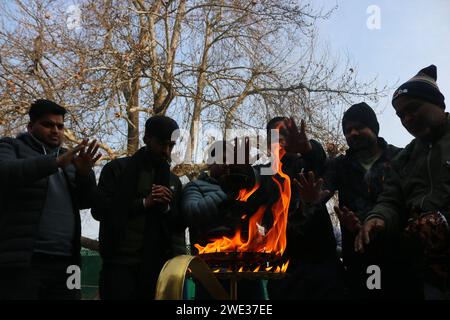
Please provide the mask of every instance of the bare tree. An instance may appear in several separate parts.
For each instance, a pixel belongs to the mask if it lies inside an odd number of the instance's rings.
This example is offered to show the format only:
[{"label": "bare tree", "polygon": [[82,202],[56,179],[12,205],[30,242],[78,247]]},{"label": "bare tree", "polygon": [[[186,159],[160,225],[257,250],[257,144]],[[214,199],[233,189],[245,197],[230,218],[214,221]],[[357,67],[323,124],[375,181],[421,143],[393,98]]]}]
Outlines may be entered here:
[{"label": "bare tree", "polygon": [[55,100],[68,108],[70,113],[68,129],[66,133],[68,140],[75,143],[85,136],[94,136],[100,139],[108,159],[135,152],[139,148],[140,120],[154,114],[170,114],[191,133],[189,144],[194,158],[202,139],[199,135],[198,124],[211,125],[220,128],[262,128],[271,116],[281,114],[307,118],[312,134],[331,145],[340,144],[336,129],[341,114],[339,107],[357,98],[376,99],[380,92],[370,83],[362,83],[357,80],[355,68],[348,60],[332,59],[330,53],[319,49],[315,24],[318,19],[326,19],[334,10],[314,10],[308,1],[166,0],[80,0],[78,7],[81,16],[77,24],[69,23],[65,0],[14,0],[0,5],[0,105],[0,130],[2,135],[14,133],[23,128],[28,105],[34,98],[43,97]]}]

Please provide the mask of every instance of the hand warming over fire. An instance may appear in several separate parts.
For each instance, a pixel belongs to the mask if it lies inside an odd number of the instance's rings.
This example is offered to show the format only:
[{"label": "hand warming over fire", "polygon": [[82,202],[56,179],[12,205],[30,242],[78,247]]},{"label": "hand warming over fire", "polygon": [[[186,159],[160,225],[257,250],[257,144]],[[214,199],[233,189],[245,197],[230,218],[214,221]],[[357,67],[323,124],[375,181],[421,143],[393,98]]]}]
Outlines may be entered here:
[{"label": "hand warming over fire", "polygon": [[355,245],[355,251],[362,253],[364,252],[364,247],[367,247],[373,239],[376,234],[385,229],[385,223],[383,219],[379,218],[372,218],[364,223],[360,229],[358,234],[355,240],[354,247]]},{"label": "hand warming over fire", "polygon": [[335,206],[334,208],[335,212],[336,213],[340,223],[341,227],[345,228],[347,230],[353,233],[355,233],[359,231],[361,227],[361,223],[359,219],[355,214],[355,213],[344,206],[341,211],[340,207]]},{"label": "hand warming over fire", "polygon": [[306,126],[304,120],[301,120],[300,132],[293,118],[291,118],[284,120],[285,129],[281,129],[281,131],[285,131],[285,138],[285,143],[284,148],[287,152],[294,153],[306,154],[312,150],[312,147],[306,133]]},{"label": "hand warming over fire", "polygon": [[330,194],[330,190],[322,190],[321,187],[323,183],[323,179],[320,178],[316,181],[314,173],[310,170],[308,173],[308,178],[306,178],[304,174],[300,172],[300,180],[295,179],[293,180],[295,188],[297,189],[300,194],[300,198],[304,203],[315,204],[320,202],[326,198]]}]

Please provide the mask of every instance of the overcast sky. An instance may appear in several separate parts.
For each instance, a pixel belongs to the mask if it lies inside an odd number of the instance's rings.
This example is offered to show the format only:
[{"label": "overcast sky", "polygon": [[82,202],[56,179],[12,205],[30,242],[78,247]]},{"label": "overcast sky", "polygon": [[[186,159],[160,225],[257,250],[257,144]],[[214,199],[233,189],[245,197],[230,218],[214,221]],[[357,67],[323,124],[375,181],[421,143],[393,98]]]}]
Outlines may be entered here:
[{"label": "overcast sky", "polygon": [[[422,68],[432,64],[437,65],[438,85],[442,93],[447,97],[447,104],[450,104],[450,0],[371,0],[314,0],[314,6],[330,8],[337,4],[338,8],[334,12],[329,20],[319,22],[319,38],[330,46],[331,51],[337,54],[349,55],[358,66],[358,74],[360,78],[368,80],[377,77],[379,86],[401,84],[413,76]],[[386,98],[382,99],[377,105],[372,105],[379,116],[380,128],[380,135],[392,144],[403,147],[411,141],[412,137],[402,126],[391,105],[392,89]],[[374,20],[379,17],[379,21]]]}]

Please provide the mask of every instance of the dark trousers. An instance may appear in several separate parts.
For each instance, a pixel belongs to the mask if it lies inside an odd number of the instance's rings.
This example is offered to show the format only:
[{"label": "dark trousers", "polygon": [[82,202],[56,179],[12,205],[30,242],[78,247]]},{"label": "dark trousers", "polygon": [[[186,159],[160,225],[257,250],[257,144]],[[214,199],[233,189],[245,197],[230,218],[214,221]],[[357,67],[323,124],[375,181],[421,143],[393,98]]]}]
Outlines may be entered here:
[{"label": "dark trousers", "polygon": [[141,264],[134,265],[130,265],[114,263],[104,263],[100,272],[99,289],[100,298],[103,300],[150,300],[154,299],[157,276],[154,275],[149,278],[148,271],[146,272]]},{"label": "dark trousers", "polygon": [[27,268],[0,267],[0,300],[81,300],[81,290],[77,289],[69,289],[67,285],[67,280],[72,275],[67,273],[68,266],[72,265],[71,258],[69,257],[56,256],[43,254],[35,254],[32,259],[31,266]]}]

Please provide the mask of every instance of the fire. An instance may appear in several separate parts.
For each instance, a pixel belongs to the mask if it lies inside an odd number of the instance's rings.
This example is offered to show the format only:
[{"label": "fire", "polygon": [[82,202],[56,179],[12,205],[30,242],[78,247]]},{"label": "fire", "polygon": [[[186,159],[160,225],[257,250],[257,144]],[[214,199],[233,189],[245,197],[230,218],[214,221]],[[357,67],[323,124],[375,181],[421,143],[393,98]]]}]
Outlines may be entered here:
[{"label": "fire", "polygon": [[[275,161],[272,163],[272,167],[278,174],[282,178],[280,183],[273,175],[272,179],[275,183],[278,189],[280,196],[276,203],[272,205],[271,210],[273,217],[273,225],[265,234],[261,232],[262,219],[266,210],[266,206],[262,206],[249,218],[248,232],[248,236],[245,240],[241,235],[241,229],[237,230],[233,237],[226,237],[224,236],[220,239],[214,239],[204,247],[197,244],[194,245],[198,249],[199,254],[219,252],[254,252],[275,253],[278,255],[282,255],[286,247],[286,231],[288,212],[291,194],[290,178],[282,172],[282,164],[280,160],[286,152],[276,143],[274,150]],[[241,189],[236,200],[245,201],[261,186],[257,184],[250,190]],[[251,213],[247,212],[246,215]]]},{"label": "fire", "polygon": [[283,264],[281,268],[281,272],[286,272],[289,264],[289,259],[287,262]]}]

